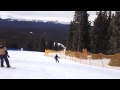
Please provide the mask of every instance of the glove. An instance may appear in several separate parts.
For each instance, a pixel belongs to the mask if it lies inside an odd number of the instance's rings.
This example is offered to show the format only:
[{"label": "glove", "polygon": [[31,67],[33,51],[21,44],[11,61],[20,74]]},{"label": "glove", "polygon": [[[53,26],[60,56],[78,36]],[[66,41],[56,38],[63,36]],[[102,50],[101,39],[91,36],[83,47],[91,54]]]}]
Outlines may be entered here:
[{"label": "glove", "polygon": [[11,56],[7,55],[8,58],[11,58],[9,57]]}]

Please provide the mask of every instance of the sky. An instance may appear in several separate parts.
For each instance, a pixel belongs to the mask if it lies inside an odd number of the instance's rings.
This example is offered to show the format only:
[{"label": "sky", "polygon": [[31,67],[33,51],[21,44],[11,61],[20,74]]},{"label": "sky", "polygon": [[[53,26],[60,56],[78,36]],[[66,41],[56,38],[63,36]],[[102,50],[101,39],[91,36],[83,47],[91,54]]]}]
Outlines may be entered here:
[{"label": "sky", "polygon": [[[90,61],[89,59],[87,60],[82,59],[80,64],[80,59],[76,59],[77,61],[76,62],[72,60],[72,57],[70,60],[70,57],[66,57],[61,53],[57,53],[60,58],[58,63],[56,63],[55,59],[54,61],[54,57],[56,53],[50,53],[49,56],[45,56],[45,53],[41,52],[23,51],[16,51],[8,50],[10,57],[9,59],[10,63],[11,66],[16,68],[17,69],[8,68],[10,69],[6,68],[6,63],[4,63],[5,68],[1,68],[0,66],[0,79],[120,79],[120,70],[117,70],[113,69],[107,68],[107,64],[105,64],[105,68],[102,67],[102,61],[100,60],[92,60],[91,65],[89,64],[88,66],[89,61]],[[108,61],[107,59],[103,59],[104,64],[107,60]],[[94,61],[95,63],[96,61],[95,65],[94,67]],[[88,63],[85,63],[86,61]],[[120,69],[120,67],[118,67],[119,69]],[[83,62],[84,60],[85,62]]]},{"label": "sky", "polygon": [[[54,21],[59,20],[57,21],[64,22],[70,22],[72,19],[73,21],[73,19],[75,12],[76,11],[0,11],[0,17],[3,18],[9,18],[7,17],[12,18],[18,19],[23,18],[29,20],[33,19],[36,20],[45,20],[50,21],[48,20],[52,21],[50,20]],[[96,16],[96,11],[88,11],[88,14],[90,14],[89,19],[89,20],[93,21]]]}]

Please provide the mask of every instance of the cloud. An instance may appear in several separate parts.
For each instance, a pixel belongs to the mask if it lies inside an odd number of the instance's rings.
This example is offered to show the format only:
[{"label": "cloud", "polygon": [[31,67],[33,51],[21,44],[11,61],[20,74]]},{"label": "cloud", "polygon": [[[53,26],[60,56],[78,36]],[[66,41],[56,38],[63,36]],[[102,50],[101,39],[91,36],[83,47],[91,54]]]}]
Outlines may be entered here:
[{"label": "cloud", "polygon": [[74,15],[74,11],[0,11],[0,15],[3,16],[7,16],[5,15],[9,16],[7,15],[14,17],[14,18],[18,18],[33,19],[37,19],[37,20],[41,19],[44,20],[42,19],[47,20],[57,20],[61,21],[70,22],[72,19]]},{"label": "cloud", "polygon": [[[72,20],[73,20],[75,11],[0,11],[0,16],[6,18],[6,17],[21,18],[28,19],[31,20],[29,19],[43,20],[56,20],[60,21],[69,22]],[[96,16],[95,11],[88,11],[89,15],[90,13],[89,20],[92,20],[93,21]]]}]

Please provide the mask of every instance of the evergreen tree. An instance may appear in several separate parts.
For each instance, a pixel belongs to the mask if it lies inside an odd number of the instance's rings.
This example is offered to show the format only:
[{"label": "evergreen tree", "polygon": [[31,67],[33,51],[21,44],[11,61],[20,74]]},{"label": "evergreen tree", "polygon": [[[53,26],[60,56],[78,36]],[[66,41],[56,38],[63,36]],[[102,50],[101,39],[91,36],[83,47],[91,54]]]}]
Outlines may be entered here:
[{"label": "evergreen tree", "polygon": [[107,33],[109,25],[108,20],[107,11],[104,11],[102,14],[102,24],[103,22],[102,28],[103,26],[102,31],[102,36],[101,40],[102,38],[102,43],[101,52],[105,54],[107,54],[107,43],[108,45],[107,38]]},{"label": "evergreen tree", "polygon": [[100,48],[100,43],[98,42],[102,42],[100,40],[101,36],[100,38],[101,31],[100,33],[101,29],[100,28],[101,26],[102,14],[103,13],[99,12],[98,17],[95,19],[93,29],[91,31],[91,46],[92,48],[91,49],[92,53],[98,53]]},{"label": "evergreen tree", "polygon": [[78,45],[78,31],[76,27],[75,26],[75,31],[74,29],[73,34],[72,45],[72,49],[70,50],[74,51],[77,51]]},{"label": "evergreen tree", "polygon": [[71,50],[72,48],[73,35],[74,29],[74,23],[75,22],[71,21],[70,28],[68,33],[67,44],[66,50],[67,48],[67,50]]},{"label": "evergreen tree", "polygon": [[54,48],[54,50],[58,51],[58,45],[59,44],[55,43]]},{"label": "evergreen tree", "polygon": [[46,43],[44,35],[41,36],[40,45],[40,50],[41,52],[45,52]]},{"label": "evergreen tree", "polygon": [[54,43],[53,40],[48,40],[47,45],[47,49],[53,50]]},{"label": "evergreen tree", "polygon": [[87,11],[82,11],[81,15],[81,19],[79,25],[77,26],[80,26],[78,32],[78,48],[81,52],[83,48],[86,48],[89,52],[90,50],[90,45],[89,47],[90,41],[89,31],[90,29],[90,24],[88,20],[89,14],[88,16]]},{"label": "evergreen tree", "polygon": [[107,12],[106,11],[104,12],[100,11],[98,14],[97,18],[95,19],[93,28],[90,33],[91,33],[91,45],[92,53],[101,53],[99,52],[106,53],[107,51],[106,47],[107,49],[107,42],[106,44],[107,38],[106,34],[107,35],[108,25],[107,21],[108,23],[107,18]]},{"label": "evergreen tree", "polygon": [[109,42],[110,42],[110,47],[109,54],[113,54],[120,53],[120,11],[116,11],[115,13],[115,17],[113,14],[112,19],[110,26],[111,24],[111,29],[110,27],[111,31],[111,33],[113,34],[111,34]]},{"label": "evergreen tree", "polygon": [[37,51],[41,51],[41,37],[38,37],[37,44],[38,44],[37,49]]},{"label": "evergreen tree", "polygon": [[58,47],[59,52],[61,50],[63,50],[63,48],[60,44]]},{"label": "evergreen tree", "polygon": [[71,24],[68,36],[67,45],[67,50],[78,51],[82,51],[84,47],[85,48],[88,49],[90,52],[90,38],[89,34],[90,28],[90,24],[88,20],[89,14],[88,16],[87,11],[75,11],[74,19],[72,23],[71,21]]},{"label": "evergreen tree", "polygon": [[36,51],[37,51],[37,39],[35,39],[33,45],[33,50]]},{"label": "evergreen tree", "polygon": [[109,11],[108,22],[107,37],[107,42],[106,40],[107,44],[107,54],[111,54],[109,53],[110,49],[110,41],[109,43],[110,39],[110,38],[112,34],[112,25],[113,23],[112,18],[113,18],[115,17],[110,15],[112,15],[111,12],[112,11]]},{"label": "evergreen tree", "polygon": [[[78,51],[78,39],[79,39],[79,43],[80,45],[80,39],[83,39],[78,37],[79,34],[80,36],[79,32],[80,34],[79,28],[80,30],[80,25],[81,19],[82,11],[75,11],[74,20],[73,19],[74,24],[73,37],[72,41],[73,39],[72,44],[72,51]],[[82,44],[81,43],[81,45],[82,45]],[[80,47],[81,46],[79,46],[79,47]]]},{"label": "evergreen tree", "polygon": [[73,35],[72,50],[75,51],[82,51],[84,47],[85,48],[87,49],[90,50],[89,43],[90,45],[89,29],[90,31],[90,24],[88,20],[89,14],[88,16],[87,11],[77,11],[75,12],[74,21],[74,28]]}]

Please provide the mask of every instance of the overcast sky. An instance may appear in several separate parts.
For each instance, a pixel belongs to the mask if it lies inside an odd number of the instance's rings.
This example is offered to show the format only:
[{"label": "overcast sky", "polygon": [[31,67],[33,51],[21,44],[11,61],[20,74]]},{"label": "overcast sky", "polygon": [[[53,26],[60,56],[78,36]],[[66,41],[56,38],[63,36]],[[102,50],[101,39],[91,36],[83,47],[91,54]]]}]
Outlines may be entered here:
[{"label": "overcast sky", "polygon": [[[28,19],[31,20],[29,19],[42,20],[56,20],[64,22],[71,22],[69,21],[73,20],[74,15],[75,11],[0,11],[0,17],[3,18],[9,17],[17,19],[20,18]],[[89,15],[90,13],[89,20],[92,20],[93,21],[96,16],[96,11],[88,11]]]}]

